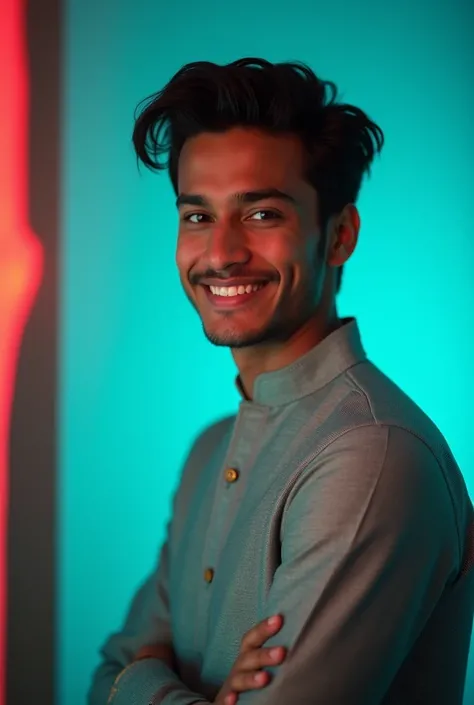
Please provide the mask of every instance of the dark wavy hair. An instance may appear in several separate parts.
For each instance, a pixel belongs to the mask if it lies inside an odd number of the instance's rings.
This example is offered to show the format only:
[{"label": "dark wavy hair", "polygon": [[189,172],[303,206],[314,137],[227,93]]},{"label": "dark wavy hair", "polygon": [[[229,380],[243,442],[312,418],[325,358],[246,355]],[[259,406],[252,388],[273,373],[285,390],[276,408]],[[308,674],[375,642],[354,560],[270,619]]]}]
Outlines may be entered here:
[{"label": "dark wavy hair", "polygon": [[[360,109],[352,105],[337,102],[337,87],[333,82],[320,80],[306,64],[299,62],[273,64],[259,58],[244,58],[225,65],[206,62],[189,63],[179,70],[162,90],[141,102],[136,109],[133,143],[138,159],[151,170],[168,170],[174,191],[178,196],[178,163],[181,150],[186,140],[204,132],[222,132],[236,126],[259,128],[273,134],[294,133],[302,140],[307,156],[304,178],[317,190],[321,227],[324,233],[330,217],[341,212],[346,204],[356,202],[364,174],[369,174],[372,161],[383,147],[384,137],[382,130]],[[338,273],[337,292],[341,286],[342,266]],[[166,153],[169,158],[161,163],[159,158]]]}]

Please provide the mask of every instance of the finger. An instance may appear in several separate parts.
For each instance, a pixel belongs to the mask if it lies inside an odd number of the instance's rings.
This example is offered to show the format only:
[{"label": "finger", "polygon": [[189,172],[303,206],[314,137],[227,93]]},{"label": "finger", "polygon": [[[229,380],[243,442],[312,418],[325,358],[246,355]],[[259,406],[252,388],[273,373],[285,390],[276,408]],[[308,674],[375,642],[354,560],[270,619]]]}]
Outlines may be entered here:
[{"label": "finger", "polygon": [[274,615],[274,616],[258,624],[246,633],[243,638],[241,644],[241,651],[246,651],[252,648],[257,648],[263,645],[269,638],[280,630],[283,624],[283,617],[280,615]]},{"label": "finger", "polygon": [[237,693],[240,693],[255,689],[261,688],[267,685],[271,680],[271,676],[267,671],[249,672],[245,672],[241,671],[234,674],[230,679],[230,683],[229,683],[231,690]]},{"label": "finger", "polygon": [[238,697],[238,693],[232,692],[225,697],[224,701],[224,705],[236,705]]},{"label": "finger", "polygon": [[277,647],[253,649],[241,653],[236,662],[235,667],[235,672],[257,671],[264,667],[278,664],[282,662],[286,655],[287,651],[285,647],[279,646],[275,646]]}]

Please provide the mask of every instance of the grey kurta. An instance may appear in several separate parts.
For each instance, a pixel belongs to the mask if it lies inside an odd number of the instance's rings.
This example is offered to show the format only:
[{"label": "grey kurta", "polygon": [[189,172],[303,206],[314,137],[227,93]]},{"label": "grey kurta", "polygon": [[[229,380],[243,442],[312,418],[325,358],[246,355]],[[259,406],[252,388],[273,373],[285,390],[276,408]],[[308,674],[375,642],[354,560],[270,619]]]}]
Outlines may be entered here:
[{"label": "grey kurta", "polygon": [[[88,700],[91,705],[144,705],[183,705],[212,702],[235,662],[244,633],[265,618],[280,612],[286,623],[266,645],[286,645],[290,651],[283,665],[268,669],[274,679],[267,687],[240,695],[238,705],[461,705],[474,611],[473,508],[463,477],[443,436],[430,419],[365,356],[356,319],[345,319],[342,326],[289,367],[257,377],[252,401],[242,398],[237,415],[214,424],[199,437],[185,463],[158,565],[136,597],[123,630],[110,637],[102,649],[103,662],[95,672]],[[159,660],[147,659],[128,666],[140,646],[155,642],[172,643],[178,659],[177,674]]]}]

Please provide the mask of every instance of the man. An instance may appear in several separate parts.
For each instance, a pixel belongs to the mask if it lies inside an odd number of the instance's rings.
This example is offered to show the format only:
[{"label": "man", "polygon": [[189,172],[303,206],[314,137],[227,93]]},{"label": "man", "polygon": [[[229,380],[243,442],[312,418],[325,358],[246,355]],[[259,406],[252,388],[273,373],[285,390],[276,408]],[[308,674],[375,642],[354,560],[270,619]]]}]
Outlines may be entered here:
[{"label": "man", "polygon": [[[243,59],[226,66],[203,62],[187,65],[141,108],[132,138],[139,158],[151,169],[168,168],[180,211],[176,262],[185,293],[201,318],[205,335],[213,344],[230,347],[238,370],[237,384],[242,398],[238,413],[211,426],[198,438],[185,463],[159,563],[135,599],[123,630],[108,639],[90,691],[89,705],[187,705],[210,702],[273,705],[461,705],[474,610],[473,509],[463,478],[444,438],[429,418],[365,356],[356,319],[339,319],[336,303],[343,267],[356,248],[360,222],[355,204],[363,177],[383,143],[383,132],[358,108],[337,103],[335,85],[320,80],[304,64],[272,64],[258,59]],[[273,628],[262,621],[273,614],[278,620]],[[268,648],[282,647],[273,663]]]}]

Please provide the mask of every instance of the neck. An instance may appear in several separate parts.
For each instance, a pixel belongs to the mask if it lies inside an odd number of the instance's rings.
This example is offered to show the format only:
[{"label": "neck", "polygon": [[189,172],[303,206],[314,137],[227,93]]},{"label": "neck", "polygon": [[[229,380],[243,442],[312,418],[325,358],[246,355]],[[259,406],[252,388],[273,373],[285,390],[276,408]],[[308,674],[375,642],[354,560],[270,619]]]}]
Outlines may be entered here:
[{"label": "neck", "polygon": [[335,306],[330,315],[321,316],[317,314],[306,322],[290,339],[282,343],[271,342],[250,348],[235,349],[231,352],[238,369],[241,384],[247,397],[252,400],[255,379],[262,373],[275,371],[291,364],[311,350],[332,332],[341,325]]}]

